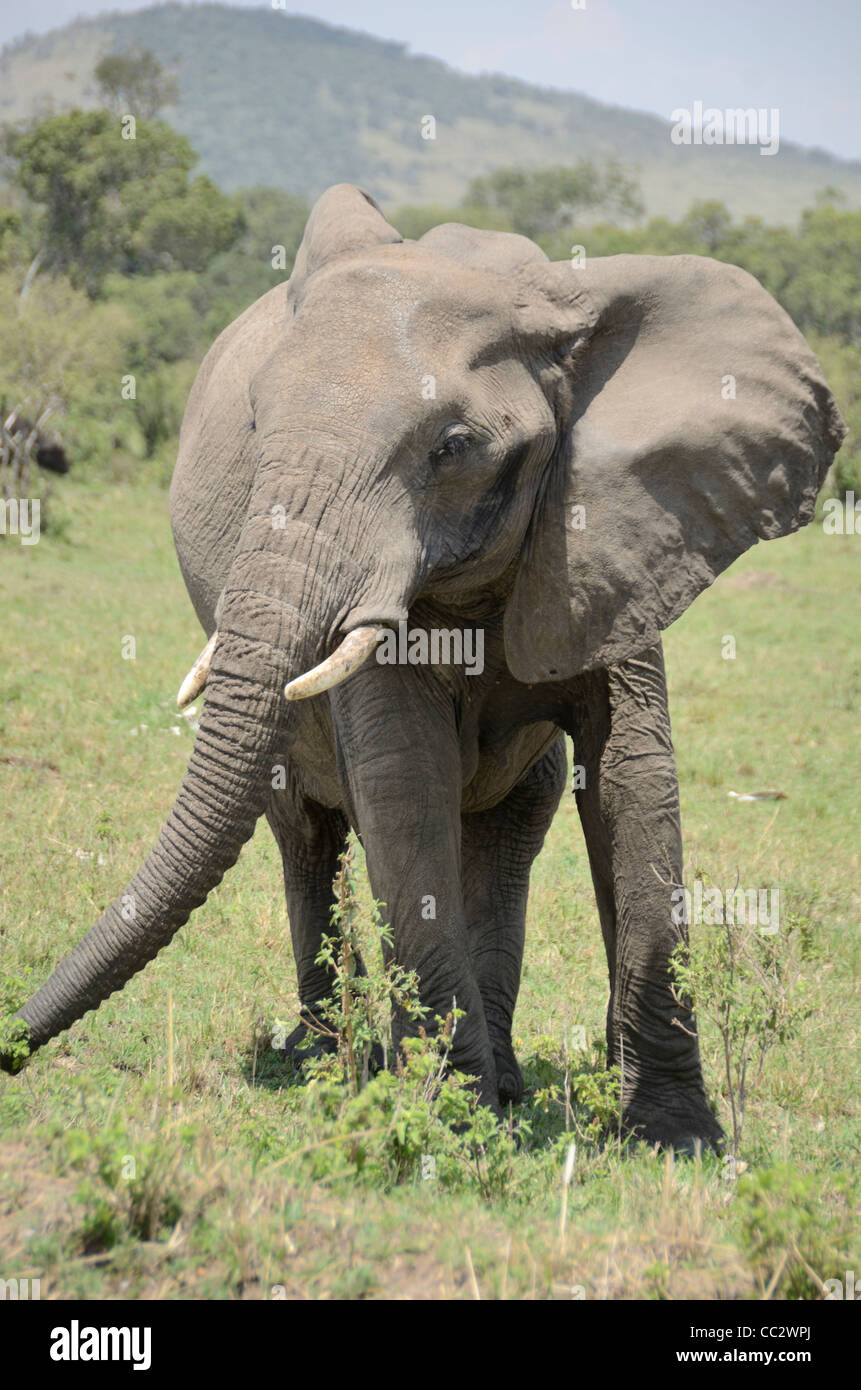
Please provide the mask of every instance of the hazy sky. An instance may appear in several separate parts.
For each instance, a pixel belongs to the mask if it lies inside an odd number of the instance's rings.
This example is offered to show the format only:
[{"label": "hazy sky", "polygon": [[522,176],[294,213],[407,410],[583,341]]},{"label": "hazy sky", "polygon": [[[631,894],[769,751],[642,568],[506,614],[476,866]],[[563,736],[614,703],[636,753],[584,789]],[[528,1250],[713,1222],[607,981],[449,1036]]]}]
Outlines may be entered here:
[{"label": "hazy sky", "polygon": [[[572,0],[316,0],[286,2],[288,10],[408,43],[413,52],[432,54],[467,72],[500,71],[538,83],[572,89],[614,104],[653,112],[667,118],[674,107],[691,107],[696,100],[718,107],[778,107],[781,137],[807,145],[818,145],[849,158],[861,158],[861,0],[585,0],[585,9],[575,9]],[[29,30],[44,32],[83,14],[143,8],[139,0],[117,0],[108,5],[89,0],[1,0],[0,43]]]}]

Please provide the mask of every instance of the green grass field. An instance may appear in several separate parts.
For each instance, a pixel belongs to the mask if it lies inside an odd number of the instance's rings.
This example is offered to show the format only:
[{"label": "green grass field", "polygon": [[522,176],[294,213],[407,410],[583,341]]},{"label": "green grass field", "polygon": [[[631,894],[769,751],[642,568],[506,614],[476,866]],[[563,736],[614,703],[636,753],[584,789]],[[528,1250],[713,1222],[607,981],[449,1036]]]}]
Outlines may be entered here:
[{"label": "green grass field", "polygon": [[[512,1123],[531,1127],[490,1161],[455,1162],[452,1181],[423,1180],[415,1166],[400,1183],[349,1160],[350,1145],[323,1132],[311,1089],[286,1072],[266,1044],[276,1019],[294,1019],[297,1001],[277,851],[264,822],[235,869],[165,952],[123,991],[40,1052],[17,1077],[0,1076],[0,1278],[42,1278],[42,1298],[322,1298],[696,1298],[821,1297],[822,1281],[861,1267],[851,1221],[857,1195],[858,932],[861,847],[858,709],[861,695],[858,601],[861,536],[827,536],[818,525],[747,555],[667,634],[666,649],[681,788],[688,882],[698,870],[716,885],[779,885],[783,913],[804,927],[802,974],[809,1010],[795,1037],[774,1047],[748,1103],[738,1178],[717,1158],[687,1161],[590,1141],[581,1106],[572,1115],[549,1094],[561,1077],[560,1040],[583,1026],[593,1061],[606,1001],[606,966],[574,798],[566,795],[533,876],[525,968],[515,1031],[531,1094]],[[187,761],[194,731],[174,707],[175,690],[202,641],[173,556],[165,491],[63,481],[54,502],[64,527],[31,548],[0,540],[0,788],[5,816],[0,848],[0,983],[12,1005],[44,977],[136,869],[157,833]],[[702,1045],[709,1092],[727,1128],[728,1098],[717,1032],[703,1020]],[[783,801],[740,802],[727,794],[770,788],[786,793]],[[563,1230],[563,1161],[570,1141],[577,1144]],[[721,656],[727,635],[736,639],[736,659]],[[135,638],[135,660],[122,658],[128,637]]]}]

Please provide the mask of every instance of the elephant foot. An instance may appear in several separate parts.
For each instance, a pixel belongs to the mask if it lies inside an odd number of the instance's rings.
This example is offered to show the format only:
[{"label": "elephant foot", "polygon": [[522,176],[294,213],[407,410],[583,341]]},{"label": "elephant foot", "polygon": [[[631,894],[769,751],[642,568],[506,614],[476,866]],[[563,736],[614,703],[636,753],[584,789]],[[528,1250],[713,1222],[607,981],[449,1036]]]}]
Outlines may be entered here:
[{"label": "elephant foot", "polygon": [[509,1039],[503,1040],[493,1038],[492,1044],[496,1069],[498,1098],[500,1105],[518,1104],[522,1101],[524,1092],[524,1079]]},{"label": "elephant foot", "polygon": [[675,1092],[671,1103],[665,1106],[655,1103],[646,1104],[635,1099],[623,1111],[623,1129],[636,1141],[665,1150],[672,1148],[675,1154],[693,1157],[698,1152],[722,1153],[725,1140],[724,1132],[703,1095],[693,1095],[687,1103]]},{"label": "elephant foot", "polygon": [[300,1015],[300,1022],[287,1037],[279,1050],[284,1058],[298,1068],[311,1059],[315,1060],[332,1055],[337,1051],[338,1043],[334,1030],[330,1031],[327,1020],[303,1008]]},{"label": "elephant foot", "polygon": [[[339,1039],[334,1030],[330,1030],[326,1019],[303,1009],[300,1022],[287,1037],[279,1051],[284,1058],[299,1070],[310,1060],[316,1060],[335,1055],[339,1048]],[[384,1070],[384,1054],[381,1044],[374,1044],[369,1057],[368,1069],[370,1076]]]}]

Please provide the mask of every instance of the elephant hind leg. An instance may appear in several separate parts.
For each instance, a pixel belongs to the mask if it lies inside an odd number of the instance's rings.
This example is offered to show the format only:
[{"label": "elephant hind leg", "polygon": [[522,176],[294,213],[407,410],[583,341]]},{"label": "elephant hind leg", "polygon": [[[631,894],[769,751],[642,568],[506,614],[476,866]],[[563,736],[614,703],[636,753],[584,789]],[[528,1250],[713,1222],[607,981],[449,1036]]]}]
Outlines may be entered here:
[{"label": "elephant hind leg", "polygon": [[562,734],[501,803],[487,810],[462,816],[462,874],[470,956],[479,986],[496,1063],[499,1098],[503,1104],[522,1100],[523,1078],[514,1053],[511,1033],[523,959],[526,908],[531,867],[540,850],[558,805],[566,779],[566,755]]}]

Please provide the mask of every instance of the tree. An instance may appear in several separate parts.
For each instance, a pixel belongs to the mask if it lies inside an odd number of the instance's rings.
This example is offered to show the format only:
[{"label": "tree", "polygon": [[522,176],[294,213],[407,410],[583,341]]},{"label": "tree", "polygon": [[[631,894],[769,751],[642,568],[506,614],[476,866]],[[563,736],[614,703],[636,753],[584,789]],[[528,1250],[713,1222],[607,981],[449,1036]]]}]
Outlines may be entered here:
[{"label": "tree", "polygon": [[627,218],[641,216],[644,207],[636,183],[616,160],[609,160],[602,170],[591,160],[585,159],[570,167],[560,166],[531,170],[514,167],[500,168],[489,176],[473,179],[464,203],[496,209],[507,217],[515,231],[534,239],[553,234],[567,227],[583,212],[601,210],[613,216]]},{"label": "tree", "polygon": [[0,204],[0,268],[18,259],[21,240],[22,224],[20,214],[16,209]]},{"label": "tree", "polygon": [[180,96],[176,79],[164,73],[162,66],[149,50],[136,47],[125,51],[104,56],[95,67],[94,76],[99,94],[106,106],[118,115],[131,114],[140,119],[150,120],[164,107],[175,104]]},{"label": "tree", "polygon": [[213,258],[199,282],[200,296],[203,302],[200,312],[204,334],[209,341],[255,300],[289,277],[309,213],[309,207],[305,199],[261,185],[237,191],[235,198],[242,210],[244,225],[241,235],[229,250]]},{"label": "tree", "polygon": [[808,209],[802,214],[799,236],[800,244],[796,273],[786,290],[783,300],[784,306],[802,330],[836,335],[847,343],[858,343],[861,335],[861,210],[847,210],[824,203],[813,209]]},{"label": "tree", "polygon": [[716,200],[705,200],[694,203],[679,225],[679,231],[683,241],[690,238],[692,244],[709,255],[716,255],[727,238],[732,222],[732,216],[725,204]]},{"label": "tree", "polygon": [[18,184],[42,210],[42,255],[47,268],[67,274],[73,284],[84,287],[91,296],[97,295],[105,275],[114,270],[131,275],[178,268],[201,271],[214,255],[232,245],[244,226],[239,207],[206,176],[189,177],[198,158],[186,139],[161,121],[136,121],[133,138],[123,138],[124,127],[109,111],[73,111],[10,133],[6,140]]},{"label": "tree", "polygon": [[0,400],[34,422],[50,406],[52,424],[62,418],[63,441],[76,466],[89,459],[104,460],[110,453],[112,437],[128,433],[134,422],[132,411],[121,409],[119,392],[132,320],[122,303],[93,303],[82,291],[73,289],[66,278],[47,274],[36,279],[27,300],[22,306],[20,267],[0,273],[0,339],[4,346],[0,359]]}]

